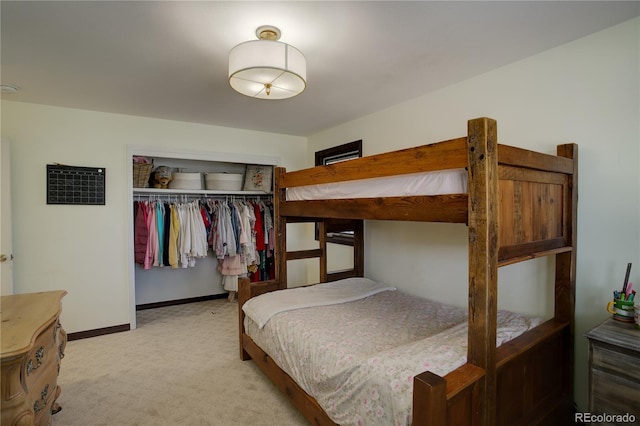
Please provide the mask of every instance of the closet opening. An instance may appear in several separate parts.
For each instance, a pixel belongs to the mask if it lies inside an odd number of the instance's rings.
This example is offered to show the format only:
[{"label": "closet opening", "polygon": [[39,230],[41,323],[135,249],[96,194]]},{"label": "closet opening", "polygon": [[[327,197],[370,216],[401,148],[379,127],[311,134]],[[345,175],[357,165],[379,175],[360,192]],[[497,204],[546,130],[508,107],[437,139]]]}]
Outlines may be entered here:
[{"label": "closet opening", "polygon": [[130,181],[131,249],[130,286],[130,307],[131,329],[137,328],[137,314],[145,310],[217,299],[226,299],[230,303],[236,303],[237,281],[239,276],[245,275],[255,282],[274,276],[273,245],[273,195],[271,187],[274,167],[279,163],[277,158],[246,155],[184,152],[145,147],[129,148],[127,162],[143,161],[150,165],[147,179],[139,177],[134,164]]}]

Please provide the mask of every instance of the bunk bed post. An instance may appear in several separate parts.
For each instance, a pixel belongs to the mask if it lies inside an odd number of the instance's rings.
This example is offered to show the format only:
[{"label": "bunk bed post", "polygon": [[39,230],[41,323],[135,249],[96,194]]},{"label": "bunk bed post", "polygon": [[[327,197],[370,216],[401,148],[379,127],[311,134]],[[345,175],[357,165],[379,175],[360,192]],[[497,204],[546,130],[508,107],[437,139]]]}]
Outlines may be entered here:
[{"label": "bunk bed post", "polygon": [[572,247],[570,251],[556,254],[555,289],[555,310],[554,315],[556,319],[569,322],[569,337],[566,349],[567,353],[563,365],[563,382],[564,386],[563,393],[567,398],[565,408],[569,413],[573,406],[573,373],[575,318],[575,291],[577,243],[577,214],[578,192],[578,144],[565,144],[557,146],[557,155],[568,158],[573,159],[573,172],[569,177],[567,190],[571,191],[571,197],[565,197],[564,216],[563,222],[565,229],[563,233],[567,238],[567,243]]},{"label": "bunk bed post", "polygon": [[251,359],[251,357],[244,347],[243,337],[244,323],[245,316],[243,311],[242,306],[245,302],[251,298],[250,282],[249,278],[245,277],[239,277],[238,282],[238,308],[239,332],[239,349],[240,359],[244,361]]},{"label": "bunk bed post", "polygon": [[413,425],[446,426],[446,415],[447,408],[446,399],[446,383],[445,379],[430,372],[426,371],[414,377],[413,410]]},{"label": "bunk bed post", "polygon": [[573,174],[569,175],[568,190],[571,191],[571,198],[567,200],[564,210],[564,234],[567,239],[567,244],[571,246],[572,250],[562,253],[556,255],[556,277],[555,300],[555,318],[571,322],[571,331],[573,335],[573,324],[575,305],[576,242],[577,243],[576,233],[577,227],[577,201],[578,193],[577,189],[578,175],[577,165],[578,148],[576,144],[566,144],[557,146],[557,155],[572,159],[574,168]]},{"label": "bunk bed post", "polygon": [[326,220],[321,220],[317,222],[319,234],[318,236],[320,250],[321,252],[319,258],[319,281],[323,283],[328,281],[327,274],[327,224]]},{"label": "bunk bed post", "polygon": [[364,220],[355,220],[354,223],[354,235],[353,240],[354,254],[353,252],[354,260],[354,265],[355,273],[357,277],[364,277]]},{"label": "bunk bed post", "polygon": [[483,397],[479,415],[480,424],[488,426],[496,424],[496,348],[497,302],[498,222],[498,171],[497,130],[495,120],[484,117],[468,121],[468,168],[469,177],[468,200],[469,276],[469,305],[468,362],[486,370],[480,393]]},{"label": "bunk bed post", "polygon": [[275,274],[275,279],[280,289],[287,288],[287,268],[286,231],[286,226],[287,222],[286,218],[280,214],[280,208],[281,202],[286,200],[286,189],[281,184],[282,177],[286,173],[286,169],[281,167],[276,167],[274,173],[274,219],[276,223],[274,224],[276,233],[275,238],[276,245],[274,254],[276,263]]}]

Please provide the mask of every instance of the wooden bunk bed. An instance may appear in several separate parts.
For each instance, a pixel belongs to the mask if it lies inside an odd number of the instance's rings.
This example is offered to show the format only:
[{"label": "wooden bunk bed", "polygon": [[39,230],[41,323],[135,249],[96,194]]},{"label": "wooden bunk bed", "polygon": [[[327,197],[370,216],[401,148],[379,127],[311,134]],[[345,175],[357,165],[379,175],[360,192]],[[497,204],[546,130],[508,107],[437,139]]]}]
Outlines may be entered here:
[{"label": "wooden bunk bed", "polygon": [[[363,220],[401,220],[463,223],[468,225],[468,269],[469,279],[468,350],[466,363],[442,377],[427,371],[413,377],[413,425],[489,425],[570,424],[572,415],[574,307],[576,254],[577,170],[577,144],[558,145],[556,156],[498,144],[496,122],[488,117],[468,121],[468,135],[461,138],[289,173],[280,167],[275,170],[276,249],[277,263],[276,280],[254,283],[241,279],[239,290],[240,357],[244,360],[253,359],[267,375],[312,424],[335,424],[320,406],[245,333],[243,304],[251,298],[264,293],[287,288],[287,260],[319,257],[321,282],[364,275]],[[542,256],[555,256],[555,296],[554,317],[496,348],[497,275],[498,267]],[[287,189],[302,186],[441,170],[466,168],[468,175],[468,193],[434,195],[295,201],[287,201]],[[354,269],[332,274],[327,271],[326,232],[354,230]],[[320,248],[315,250],[286,251],[286,223],[313,222],[318,223]]]}]

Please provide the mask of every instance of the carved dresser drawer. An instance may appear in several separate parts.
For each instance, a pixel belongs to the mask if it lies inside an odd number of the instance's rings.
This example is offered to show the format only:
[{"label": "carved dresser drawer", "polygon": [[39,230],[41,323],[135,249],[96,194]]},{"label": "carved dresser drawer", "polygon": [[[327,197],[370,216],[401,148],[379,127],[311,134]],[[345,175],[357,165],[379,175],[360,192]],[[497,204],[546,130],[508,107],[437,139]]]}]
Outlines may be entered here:
[{"label": "carved dresser drawer", "polygon": [[1,395],[1,425],[51,425],[51,415],[59,410],[56,400],[60,393],[60,389],[57,385],[57,378],[66,343],[66,334],[62,328],[59,319],[61,311],[61,299],[66,294],[65,290],[46,292],[2,296],[0,302],[2,358],[1,375],[2,382]]}]

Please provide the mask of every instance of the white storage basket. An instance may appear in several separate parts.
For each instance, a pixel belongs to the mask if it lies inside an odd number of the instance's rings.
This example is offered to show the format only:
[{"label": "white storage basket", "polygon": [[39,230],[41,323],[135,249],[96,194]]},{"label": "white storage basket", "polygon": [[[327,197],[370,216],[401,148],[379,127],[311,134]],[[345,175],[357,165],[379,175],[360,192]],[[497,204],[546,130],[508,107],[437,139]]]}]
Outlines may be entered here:
[{"label": "white storage basket", "polygon": [[220,173],[205,173],[205,184],[207,190],[236,191],[242,190],[244,174]]},{"label": "white storage basket", "polygon": [[200,190],[202,190],[202,173],[186,172],[174,172],[172,176],[172,180],[168,186],[171,189]]}]

